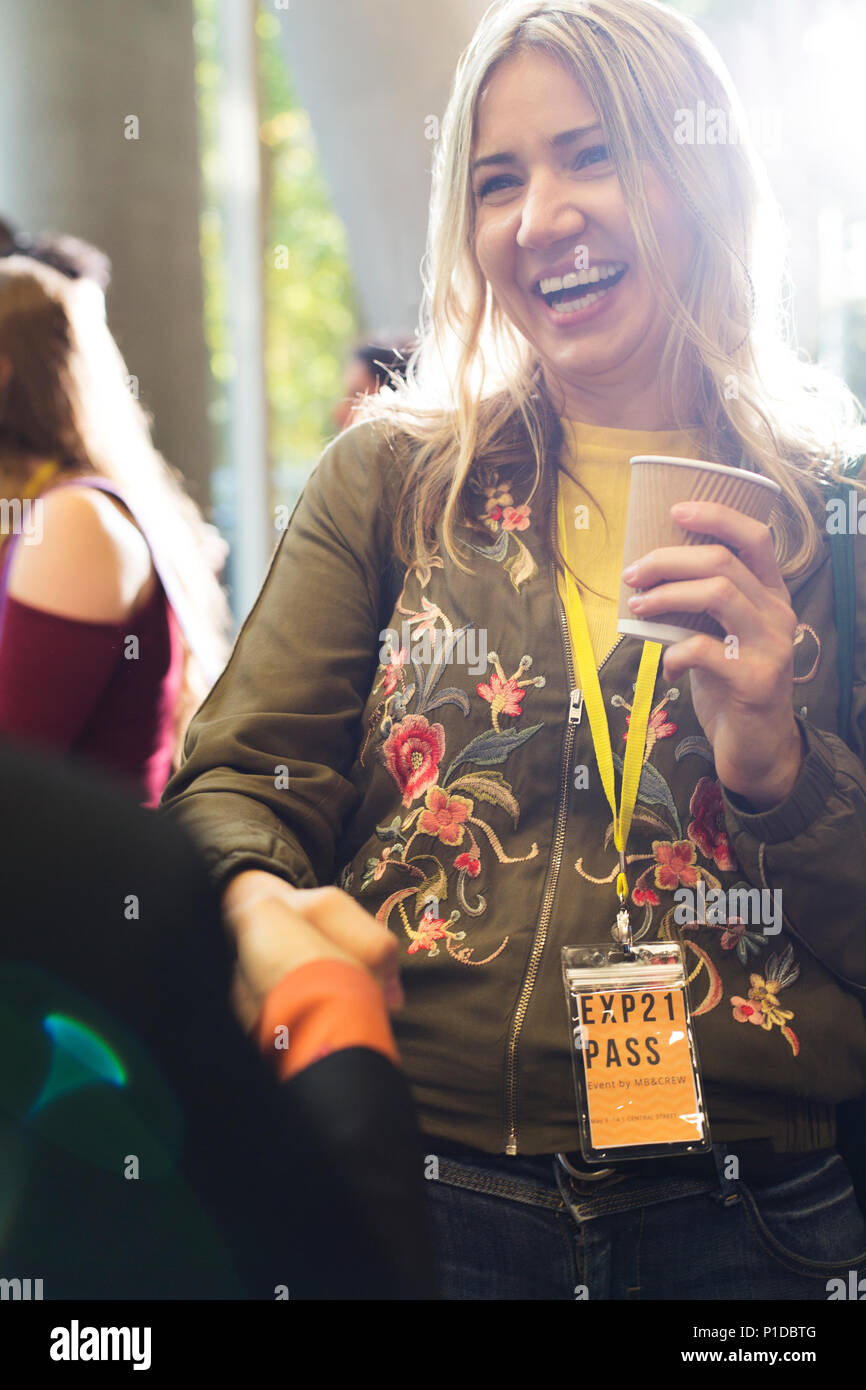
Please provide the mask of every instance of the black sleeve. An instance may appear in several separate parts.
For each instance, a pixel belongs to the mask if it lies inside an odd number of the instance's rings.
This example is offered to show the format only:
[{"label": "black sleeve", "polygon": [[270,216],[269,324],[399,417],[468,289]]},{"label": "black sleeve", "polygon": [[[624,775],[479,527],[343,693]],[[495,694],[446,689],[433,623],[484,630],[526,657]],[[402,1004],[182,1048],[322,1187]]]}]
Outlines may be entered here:
[{"label": "black sleeve", "polygon": [[20,1175],[14,1219],[0,1234],[0,1259],[5,1268],[40,1271],[46,1298],[267,1298],[283,1285],[289,1298],[418,1298],[434,1295],[418,1135],[406,1080],[385,1057],[363,1048],[336,1053],[280,1085],[234,1019],[228,1000],[234,953],[221,923],[214,887],[193,846],[179,830],[85,766],[15,752],[7,746],[0,753],[0,822],[3,826],[3,890],[0,899],[0,1117],[11,1127]]}]

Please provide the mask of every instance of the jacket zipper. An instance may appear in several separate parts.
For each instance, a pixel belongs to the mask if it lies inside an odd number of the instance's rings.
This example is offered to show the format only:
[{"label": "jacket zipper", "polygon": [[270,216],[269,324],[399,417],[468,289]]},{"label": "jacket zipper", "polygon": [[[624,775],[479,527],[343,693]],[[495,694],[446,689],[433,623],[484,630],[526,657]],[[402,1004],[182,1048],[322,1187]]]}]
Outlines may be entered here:
[{"label": "jacket zipper", "polygon": [[[583,709],[583,692],[575,686],[575,666],[566,614],[559,592],[555,569],[553,581],[555,599],[558,608],[562,645],[570,693],[567,720],[561,755],[561,774],[552,849],[543,893],[541,910],[536,928],[529,962],[509,1033],[506,1057],[506,1113],[507,1135],[505,1154],[515,1156],[518,1151],[517,1105],[517,1046],[543,954],[561,864],[567,818],[570,767],[576,729],[581,720]],[[624,638],[621,633],[599,666],[599,672]],[[556,522],[554,507],[551,531],[553,536]]]}]

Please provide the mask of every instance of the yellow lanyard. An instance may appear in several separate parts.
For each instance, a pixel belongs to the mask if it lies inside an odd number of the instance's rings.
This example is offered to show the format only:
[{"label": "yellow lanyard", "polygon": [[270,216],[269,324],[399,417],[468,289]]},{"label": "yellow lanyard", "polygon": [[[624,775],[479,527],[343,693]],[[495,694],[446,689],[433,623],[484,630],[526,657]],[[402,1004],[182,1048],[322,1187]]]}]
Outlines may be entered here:
[{"label": "yellow lanyard", "polygon": [[[595,754],[604,790],[614,818],[614,843],[619,852],[620,868],[615,887],[622,905],[629,891],[625,870],[625,852],[643,764],[646,737],[662,644],[649,641],[644,642],[627,736],[622,781],[621,808],[617,812],[613,760],[608,722],[586,618],[574,576],[566,569],[563,576],[566,590],[566,614],[577,661],[578,676],[588,713]],[[559,539],[563,557],[568,554],[564,504],[560,489],[558,497],[558,517]]]}]

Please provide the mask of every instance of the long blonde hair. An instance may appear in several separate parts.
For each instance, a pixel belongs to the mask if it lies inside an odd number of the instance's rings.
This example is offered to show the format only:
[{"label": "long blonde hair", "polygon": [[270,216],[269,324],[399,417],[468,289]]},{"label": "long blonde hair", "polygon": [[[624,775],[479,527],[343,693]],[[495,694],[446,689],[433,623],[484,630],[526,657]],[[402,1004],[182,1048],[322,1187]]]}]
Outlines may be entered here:
[{"label": "long blonde hair", "polygon": [[[531,460],[530,496],[542,482],[541,496],[551,505],[549,484],[563,436],[535,348],[511,325],[491,295],[473,249],[475,208],[470,174],[478,99],[496,63],[530,49],[556,59],[584,86],[597,109],[640,251],[656,283],[670,326],[658,369],[676,427],[693,425],[696,408],[716,461],[751,469],[776,481],[782,490],[771,522],[781,573],[792,577],[809,566],[817,552],[823,499],[816,475],[824,469],[835,477],[848,454],[865,451],[862,406],[839,378],[799,358],[791,329],[785,228],[733,84],[717,51],[692,20],[654,0],[498,0],[488,8],[458,65],[435,156],[419,341],[404,382],[362,401],[357,417],[383,421],[403,479],[394,522],[394,548],[404,564],[428,557],[438,520],[450,559],[469,572],[455,545],[454,526],[471,518],[466,495],[486,468],[508,469],[514,477]],[[653,228],[640,161],[653,163],[680,193],[684,215],[694,218],[697,250],[681,297],[669,276]],[[736,125],[737,140],[704,147],[674,139],[675,112],[696,110],[698,102],[729,112]],[[682,364],[697,369],[699,400],[679,401],[672,383],[691,377]]]},{"label": "long blonde hair", "polygon": [[[23,485],[33,460],[56,460],[60,474],[95,475],[115,482],[134,515],[151,535],[159,532],[161,567],[168,563],[182,592],[187,626],[193,625],[192,643],[213,678],[227,658],[232,617],[222,588],[216,578],[216,534],[185,490],[180,472],[171,468],[152,444],[147,414],[128,387],[128,371],[90,286],[72,281],[57,271],[28,258],[15,256],[0,260],[0,354],[12,361],[12,376],[0,392],[0,476],[7,488]],[[186,724],[207,692],[210,681],[187,643],[182,691],[176,712],[174,762],[179,763]]]}]

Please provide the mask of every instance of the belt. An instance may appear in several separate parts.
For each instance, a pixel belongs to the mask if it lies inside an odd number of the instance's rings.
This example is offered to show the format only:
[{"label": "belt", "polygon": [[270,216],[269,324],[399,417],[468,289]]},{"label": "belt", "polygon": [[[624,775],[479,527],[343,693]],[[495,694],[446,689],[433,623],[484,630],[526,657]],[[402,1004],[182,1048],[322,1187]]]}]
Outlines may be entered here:
[{"label": "belt", "polygon": [[[606,1185],[626,1177],[652,1179],[668,1177],[688,1177],[701,1180],[718,1180],[719,1174],[714,1153],[617,1162],[603,1165],[588,1165],[578,1151],[559,1154],[523,1156],[540,1162],[546,1159],[553,1163],[556,1159],[568,1173],[581,1183]],[[760,1183],[783,1178],[787,1171],[818,1155],[836,1151],[827,1149],[800,1153],[776,1152],[770,1139],[751,1139],[740,1141],[729,1141],[724,1147],[738,1162],[737,1178],[747,1184],[750,1180]],[[473,1159],[505,1158],[459,1144],[430,1137],[438,1152],[470,1164]]]}]

